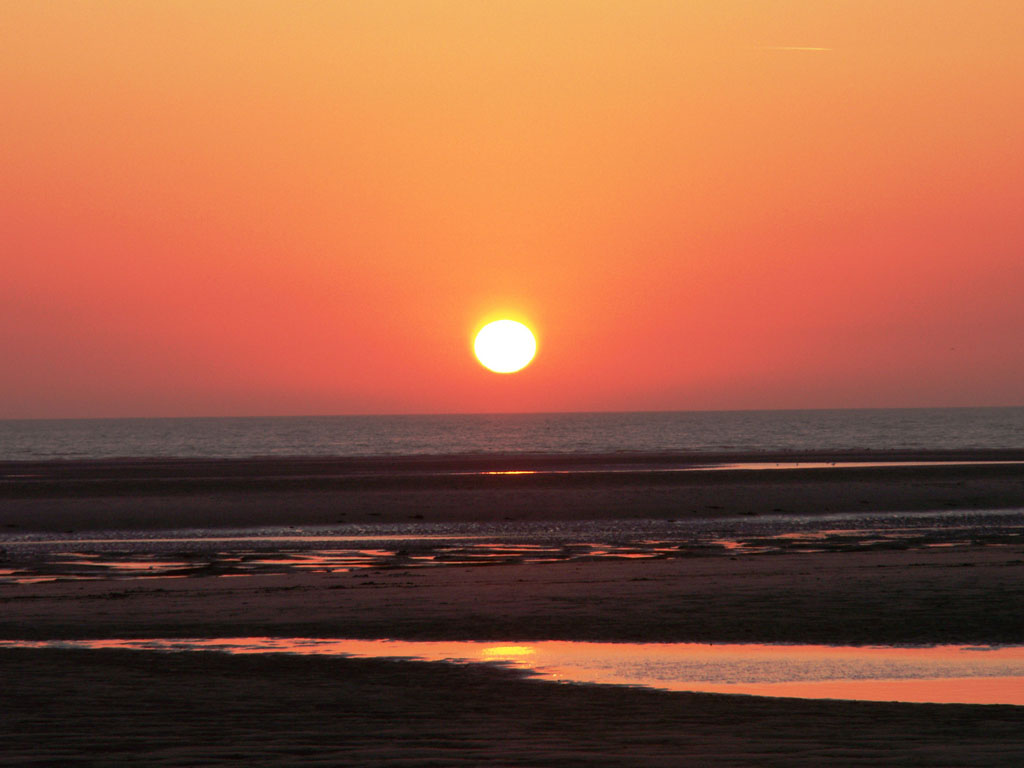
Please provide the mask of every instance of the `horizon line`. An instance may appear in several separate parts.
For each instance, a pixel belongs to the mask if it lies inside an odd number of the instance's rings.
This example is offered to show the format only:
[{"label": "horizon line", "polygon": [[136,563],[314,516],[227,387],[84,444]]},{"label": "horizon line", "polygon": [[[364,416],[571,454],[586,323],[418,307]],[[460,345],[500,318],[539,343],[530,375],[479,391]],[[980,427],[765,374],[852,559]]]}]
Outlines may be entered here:
[{"label": "horizon line", "polygon": [[108,416],[0,416],[0,422],[27,421],[83,421],[138,420],[296,419],[337,418],[400,418],[404,417],[515,416],[604,415],[690,413],[740,413],[854,411],[970,410],[1024,409],[1024,403],[993,405],[928,405],[906,406],[846,406],[824,407],[658,409],[620,410],[510,411],[462,411],[359,413],[305,413],[249,415],[130,415]]}]

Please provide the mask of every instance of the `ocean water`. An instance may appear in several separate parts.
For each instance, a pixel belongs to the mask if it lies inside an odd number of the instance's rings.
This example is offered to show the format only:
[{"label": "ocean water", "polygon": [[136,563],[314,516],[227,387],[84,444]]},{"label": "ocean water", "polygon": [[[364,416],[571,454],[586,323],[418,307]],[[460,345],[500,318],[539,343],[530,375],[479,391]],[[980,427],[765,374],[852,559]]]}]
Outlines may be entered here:
[{"label": "ocean water", "polygon": [[531,414],[472,415],[343,416],[243,418],[157,418],[0,421],[0,460],[30,460],[132,457],[354,456],[505,453],[543,453],[566,454],[637,452],[805,451],[957,449],[1024,449],[1024,407],[988,408]]}]

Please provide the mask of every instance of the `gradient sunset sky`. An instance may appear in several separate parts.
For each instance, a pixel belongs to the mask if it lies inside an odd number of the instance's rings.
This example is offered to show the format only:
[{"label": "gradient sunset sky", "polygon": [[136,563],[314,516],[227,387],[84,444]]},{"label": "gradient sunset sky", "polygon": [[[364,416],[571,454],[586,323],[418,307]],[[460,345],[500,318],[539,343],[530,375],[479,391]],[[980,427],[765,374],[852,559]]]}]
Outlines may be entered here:
[{"label": "gradient sunset sky", "polygon": [[[143,416],[1024,405],[1024,4],[1019,0],[713,0],[344,2],[3,0],[0,11],[0,417]],[[472,335],[484,322],[506,315],[534,328],[540,349],[533,364],[515,375],[490,374],[472,358]]]}]

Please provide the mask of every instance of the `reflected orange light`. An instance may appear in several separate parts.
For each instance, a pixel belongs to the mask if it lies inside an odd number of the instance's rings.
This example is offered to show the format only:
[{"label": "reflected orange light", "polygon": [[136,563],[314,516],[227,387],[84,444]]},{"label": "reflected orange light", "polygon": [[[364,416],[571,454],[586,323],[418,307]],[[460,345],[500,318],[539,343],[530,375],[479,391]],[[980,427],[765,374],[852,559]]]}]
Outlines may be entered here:
[{"label": "reflected orange light", "polygon": [[504,645],[485,648],[481,651],[481,657],[487,660],[506,659],[520,659],[527,656],[533,655],[535,651],[533,647],[522,645]]},{"label": "reflected orange light", "polygon": [[240,654],[278,653],[403,658],[429,661],[474,662],[504,662],[545,679],[571,682],[645,686],[667,690],[781,697],[934,703],[1004,704],[1024,706],[1024,646],[970,648],[945,646],[919,648],[746,645],[733,644],[599,643],[560,641],[500,644],[465,641],[340,640],[305,638],[241,637],[196,640],[0,641],[0,647],[50,647],[120,648],[142,650],[216,650]]}]

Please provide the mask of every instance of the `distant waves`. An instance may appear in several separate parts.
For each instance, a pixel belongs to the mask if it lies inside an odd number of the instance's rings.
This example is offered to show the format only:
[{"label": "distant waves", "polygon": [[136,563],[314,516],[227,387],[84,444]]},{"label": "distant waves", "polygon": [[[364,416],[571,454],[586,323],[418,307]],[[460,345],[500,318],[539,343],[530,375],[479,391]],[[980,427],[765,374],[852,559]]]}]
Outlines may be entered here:
[{"label": "distant waves", "polygon": [[699,453],[841,451],[1024,449],[1024,407],[929,409],[528,414],[474,415],[339,416],[256,418],[21,420],[0,421],[0,460],[98,459],[124,457],[233,458],[262,457],[331,457],[493,454],[591,454],[689,452]]}]

